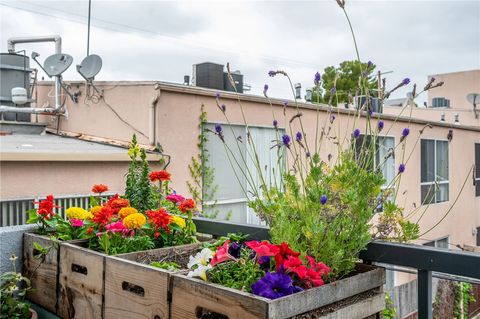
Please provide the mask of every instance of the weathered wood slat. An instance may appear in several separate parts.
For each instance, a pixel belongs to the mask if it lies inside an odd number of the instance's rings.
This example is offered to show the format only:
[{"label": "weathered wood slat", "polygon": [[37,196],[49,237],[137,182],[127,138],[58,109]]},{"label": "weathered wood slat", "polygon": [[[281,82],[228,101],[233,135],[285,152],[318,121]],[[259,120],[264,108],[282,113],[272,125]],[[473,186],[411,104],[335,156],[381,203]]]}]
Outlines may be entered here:
[{"label": "weathered wood slat", "polygon": [[105,255],[101,253],[93,251],[75,244],[62,243],[60,251],[59,299],[58,314],[62,317],[68,319],[72,318],[85,319],[97,319],[103,317],[103,303],[104,263]]},{"label": "weathered wood slat", "polygon": [[383,293],[379,293],[371,297],[353,304],[340,308],[333,312],[320,317],[317,319],[361,319],[369,317],[378,313],[382,311],[385,307],[385,297]]},{"label": "weathered wood slat", "polygon": [[141,318],[150,319],[154,318],[169,319],[169,288],[170,276],[173,272],[149,266],[150,261],[173,261],[179,263],[182,267],[186,268],[186,264],[190,255],[194,254],[200,249],[201,243],[181,246],[157,249],[120,255],[115,257],[107,256],[105,262],[105,303],[104,310],[106,319],[112,318]]},{"label": "weathered wood slat", "polygon": [[57,287],[58,259],[58,252],[57,248],[52,248],[47,255],[43,263],[35,257],[39,255],[39,253],[34,247],[35,242],[46,248],[47,247],[52,245],[53,241],[47,237],[31,233],[24,233],[23,240],[23,272],[26,277],[31,278],[31,282],[33,290],[27,294],[27,299],[37,304],[54,313],[56,312],[57,293],[56,295]]}]

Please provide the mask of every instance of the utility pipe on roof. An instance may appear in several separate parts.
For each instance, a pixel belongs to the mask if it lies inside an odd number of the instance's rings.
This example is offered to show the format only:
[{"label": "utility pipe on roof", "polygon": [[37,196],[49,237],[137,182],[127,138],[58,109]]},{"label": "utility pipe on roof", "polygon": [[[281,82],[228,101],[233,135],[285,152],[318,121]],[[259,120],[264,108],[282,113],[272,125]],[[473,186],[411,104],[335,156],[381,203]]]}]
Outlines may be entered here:
[{"label": "utility pipe on roof", "polygon": [[0,113],[9,112],[23,113],[34,114],[55,115],[59,115],[63,114],[63,112],[59,112],[57,109],[53,108],[23,108],[8,106],[0,105]]},{"label": "utility pipe on roof", "polygon": [[[50,42],[55,42],[55,53],[57,54],[62,53],[62,38],[58,35],[51,35],[49,36],[23,37],[15,37],[7,39],[7,44],[8,52],[12,54],[16,53],[15,44],[20,43],[27,43]],[[55,108],[57,111],[61,108],[61,104],[60,100],[61,92],[60,76],[57,76],[55,82]]]}]

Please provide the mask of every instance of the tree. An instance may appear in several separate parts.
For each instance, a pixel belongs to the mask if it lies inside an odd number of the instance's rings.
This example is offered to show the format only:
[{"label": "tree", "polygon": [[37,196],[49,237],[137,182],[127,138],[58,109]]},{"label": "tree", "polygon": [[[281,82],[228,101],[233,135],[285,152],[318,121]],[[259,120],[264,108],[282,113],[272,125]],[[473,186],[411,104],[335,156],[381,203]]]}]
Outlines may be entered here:
[{"label": "tree", "polygon": [[352,97],[356,95],[366,95],[365,86],[368,86],[369,94],[371,95],[373,89],[377,89],[377,80],[374,76],[375,65],[369,61],[368,63],[360,63],[358,60],[341,62],[338,68],[331,66],[325,68],[320,82],[313,88],[312,101],[318,103],[330,103],[335,106],[339,103],[344,103],[349,101],[349,93]]}]

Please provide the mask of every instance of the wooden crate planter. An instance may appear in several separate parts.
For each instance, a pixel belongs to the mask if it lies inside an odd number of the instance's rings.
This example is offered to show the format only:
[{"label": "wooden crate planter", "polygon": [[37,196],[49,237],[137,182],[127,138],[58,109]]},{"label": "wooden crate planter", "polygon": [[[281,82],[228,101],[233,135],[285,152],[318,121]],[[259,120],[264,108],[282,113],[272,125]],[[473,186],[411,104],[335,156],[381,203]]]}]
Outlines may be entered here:
[{"label": "wooden crate planter", "polygon": [[[60,246],[52,248],[46,256],[42,263],[37,257],[40,252],[34,247],[34,243],[38,243],[43,247],[48,247],[53,245],[54,241],[48,237],[29,232],[23,235],[23,272],[26,277],[31,278],[31,282],[33,290],[27,294],[27,299],[43,307],[51,312],[56,313],[57,303],[57,290],[59,271]],[[82,240],[74,240],[68,242],[82,242]]]},{"label": "wooden crate planter", "polygon": [[382,268],[364,265],[359,265],[357,274],[353,276],[319,287],[274,300],[268,299],[218,285],[205,282],[199,279],[189,278],[182,274],[176,274],[172,276],[172,290],[171,319],[206,318],[226,319],[243,318],[269,318],[273,319],[290,318],[346,318],[353,319],[374,316],[383,310],[385,306],[383,290],[383,285],[385,281],[385,270]]},{"label": "wooden crate planter", "polygon": [[177,263],[185,270],[190,256],[194,254],[201,249],[201,244],[190,244],[181,246],[164,248],[121,255],[114,257],[107,257],[105,261],[105,303],[104,310],[105,318],[130,318],[169,319],[169,290],[172,272],[166,270],[153,267],[148,265],[151,261],[172,261]]},{"label": "wooden crate planter", "polygon": [[58,309],[57,314],[61,317],[67,319],[71,318],[94,319],[103,317],[103,300],[104,278],[104,264],[105,254],[88,249],[85,244],[78,244],[62,243],[60,251],[58,297]]}]

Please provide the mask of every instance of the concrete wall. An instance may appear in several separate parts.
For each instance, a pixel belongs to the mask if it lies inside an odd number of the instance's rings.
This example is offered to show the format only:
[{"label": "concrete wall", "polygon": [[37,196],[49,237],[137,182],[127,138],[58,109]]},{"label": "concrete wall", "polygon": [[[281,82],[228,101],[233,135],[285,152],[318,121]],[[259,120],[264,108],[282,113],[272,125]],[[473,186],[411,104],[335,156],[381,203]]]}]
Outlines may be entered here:
[{"label": "concrete wall", "polygon": [[37,226],[33,225],[23,225],[19,226],[0,227],[0,274],[9,271],[13,271],[12,261],[9,260],[9,259],[13,253],[18,257],[15,263],[17,272],[21,272],[23,263],[23,233],[26,231],[31,231]]}]

